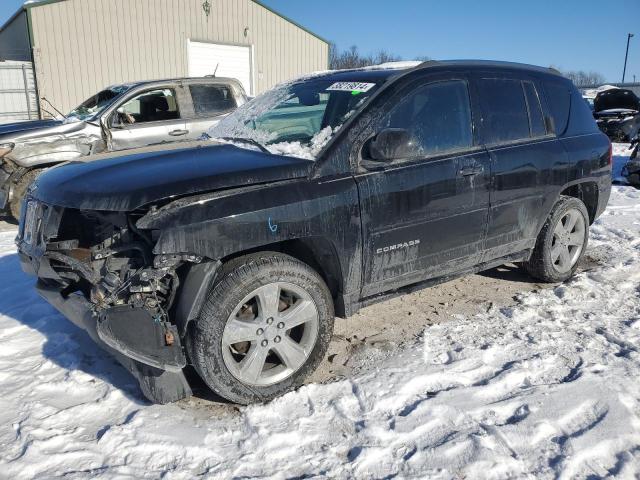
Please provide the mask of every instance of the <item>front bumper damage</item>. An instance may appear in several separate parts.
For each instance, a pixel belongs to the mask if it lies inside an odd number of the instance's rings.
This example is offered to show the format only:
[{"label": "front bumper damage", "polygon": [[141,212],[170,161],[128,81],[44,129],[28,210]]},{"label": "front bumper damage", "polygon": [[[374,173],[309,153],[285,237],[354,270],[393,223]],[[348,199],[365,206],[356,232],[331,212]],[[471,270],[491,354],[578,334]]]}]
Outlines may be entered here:
[{"label": "front bumper damage", "polygon": [[613,142],[627,142],[637,134],[640,129],[640,114],[628,115],[614,115],[596,114],[596,122],[600,130],[608,136]]},{"label": "front bumper damage", "polygon": [[[122,349],[116,349],[104,341],[104,335],[99,332],[99,319],[92,310],[91,305],[83,296],[74,294],[65,298],[58,288],[49,286],[39,280],[36,287],[39,294],[75,325],[86,331],[93,340],[102,348],[109,353],[136,378],[145,397],[153,402],[162,404],[169,403],[191,396],[192,392],[184,373],[180,370],[170,371],[157,368],[136,360],[123,353]],[[21,254],[21,260],[28,271],[30,262]],[[107,337],[114,341],[118,341],[117,337]],[[129,312],[128,319],[135,312]],[[150,347],[154,344],[149,342]]]},{"label": "front bumper damage", "polygon": [[638,188],[640,188],[640,159],[635,159],[629,161],[624,168],[622,173],[626,178],[629,184]]},{"label": "front bumper damage", "polygon": [[[183,371],[187,361],[178,327],[171,321],[168,312],[175,294],[172,278],[179,284],[175,273],[176,261],[154,262],[148,258],[150,250],[124,239],[129,237],[128,226],[118,230],[115,236],[109,235],[100,244],[90,248],[83,247],[82,240],[55,237],[66,228],[60,225],[65,210],[28,199],[24,204],[17,242],[22,270],[39,278],[36,287],[39,294],[73,323],[86,331],[96,343],[116,358],[138,381],[145,396],[154,403],[170,403],[193,394]],[[105,231],[95,225],[94,230]]]}]

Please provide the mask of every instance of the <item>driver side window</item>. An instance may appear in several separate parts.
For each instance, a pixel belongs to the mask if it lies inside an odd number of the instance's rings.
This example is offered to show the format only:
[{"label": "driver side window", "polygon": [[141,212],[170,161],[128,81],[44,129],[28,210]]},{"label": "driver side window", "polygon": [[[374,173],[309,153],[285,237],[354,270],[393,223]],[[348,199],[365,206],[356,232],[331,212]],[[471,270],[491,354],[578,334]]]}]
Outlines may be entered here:
[{"label": "driver side window", "polygon": [[136,125],[145,123],[179,119],[180,117],[176,96],[173,89],[157,89],[159,90],[148,91],[141,94],[128,101],[117,109],[116,113],[113,118],[113,126],[119,126]]},{"label": "driver side window", "polygon": [[379,129],[401,129],[406,131],[413,145],[412,154],[408,159],[422,158],[471,147],[473,142],[471,111],[467,83],[461,80],[453,80],[428,84],[413,91],[384,118]]}]

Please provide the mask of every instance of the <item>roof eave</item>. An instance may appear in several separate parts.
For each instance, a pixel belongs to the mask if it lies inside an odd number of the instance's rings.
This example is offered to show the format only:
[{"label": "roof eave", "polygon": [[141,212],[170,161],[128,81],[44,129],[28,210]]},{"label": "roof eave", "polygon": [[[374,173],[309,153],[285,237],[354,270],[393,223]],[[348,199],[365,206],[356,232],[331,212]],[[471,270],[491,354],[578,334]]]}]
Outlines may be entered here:
[{"label": "roof eave", "polygon": [[[251,0],[255,3],[299,28],[320,40],[328,45],[331,43],[328,40],[310,30],[288,17],[282,14],[270,7],[266,5],[260,0]],[[16,13],[0,28],[0,32],[13,21],[18,17],[21,12],[33,8],[45,5],[62,2],[66,0],[43,0],[36,2],[22,5]]]},{"label": "roof eave", "polygon": [[[304,31],[320,40],[328,45],[332,42],[324,38],[295,21],[263,3],[262,1],[258,0],[251,0],[255,3],[292,24],[296,26]],[[55,1],[61,1],[59,0],[52,0]]]}]

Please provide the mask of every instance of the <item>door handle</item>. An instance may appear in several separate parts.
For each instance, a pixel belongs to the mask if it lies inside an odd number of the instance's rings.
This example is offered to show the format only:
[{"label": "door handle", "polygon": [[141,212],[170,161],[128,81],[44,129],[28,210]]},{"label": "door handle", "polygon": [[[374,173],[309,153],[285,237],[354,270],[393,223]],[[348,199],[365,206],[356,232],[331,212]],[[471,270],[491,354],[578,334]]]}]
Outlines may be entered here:
[{"label": "door handle", "polygon": [[177,129],[179,130],[174,130],[170,132],[169,133],[170,136],[182,136],[187,134],[190,132],[187,130],[183,130]]},{"label": "door handle", "polygon": [[483,173],[484,169],[482,166],[476,165],[478,166],[472,166],[464,167],[459,170],[458,175],[463,177],[470,176],[474,176]]}]

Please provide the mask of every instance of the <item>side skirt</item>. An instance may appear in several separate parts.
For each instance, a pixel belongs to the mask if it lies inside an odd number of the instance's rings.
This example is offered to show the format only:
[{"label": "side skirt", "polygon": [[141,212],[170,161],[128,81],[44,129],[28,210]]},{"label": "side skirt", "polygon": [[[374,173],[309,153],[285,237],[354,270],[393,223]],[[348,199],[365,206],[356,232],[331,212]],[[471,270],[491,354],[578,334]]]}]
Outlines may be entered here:
[{"label": "side skirt", "polygon": [[525,250],[520,252],[506,256],[487,262],[479,264],[475,267],[457,272],[453,274],[429,279],[418,283],[413,284],[388,292],[360,299],[359,301],[353,302],[351,297],[344,296],[343,299],[345,306],[350,306],[350,308],[345,308],[346,316],[351,316],[356,314],[362,308],[423,289],[441,284],[467,275],[476,273],[487,270],[509,263],[525,261],[529,259],[532,252],[531,250]]}]

